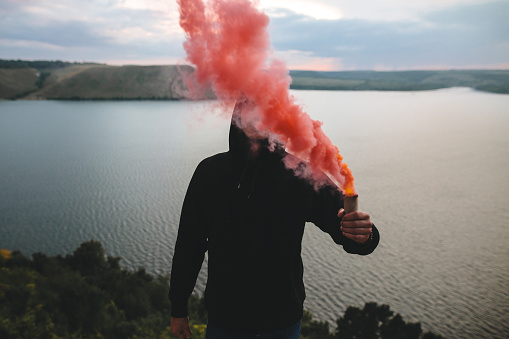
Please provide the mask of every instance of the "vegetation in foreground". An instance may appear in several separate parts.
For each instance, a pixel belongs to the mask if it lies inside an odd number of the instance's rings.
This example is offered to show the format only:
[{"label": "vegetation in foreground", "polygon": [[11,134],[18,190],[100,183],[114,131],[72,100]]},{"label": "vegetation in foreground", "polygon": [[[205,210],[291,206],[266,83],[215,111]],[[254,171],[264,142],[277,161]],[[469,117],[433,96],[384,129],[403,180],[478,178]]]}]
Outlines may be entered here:
[{"label": "vegetation in foreground", "polygon": [[[120,257],[107,256],[100,242],[92,240],[81,244],[71,255],[50,257],[42,253],[34,253],[31,260],[18,251],[0,250],[0,338],[28,338],[32,339],[81,338],[172,338],[169,327],[170,304],[167,297],[169,277],[149,275],[142,267],[133,272],[120,267]],[[404,339],[439,339],[444,337],[427,332],[423,334],[420,323],[406,323],[399,314],[394,314],[387,305],[368,303],[363,308],[349,307],[343,316],[337,320],[337,329],[331,333],[328,323],[313,320],[311,313],[306,311],[302,322],[301,339],[352,339],[356,338],[369,339]],[[203,299],[193,295],[190,299],[189,306],[193,339],[205,338],[207,316]]]}]

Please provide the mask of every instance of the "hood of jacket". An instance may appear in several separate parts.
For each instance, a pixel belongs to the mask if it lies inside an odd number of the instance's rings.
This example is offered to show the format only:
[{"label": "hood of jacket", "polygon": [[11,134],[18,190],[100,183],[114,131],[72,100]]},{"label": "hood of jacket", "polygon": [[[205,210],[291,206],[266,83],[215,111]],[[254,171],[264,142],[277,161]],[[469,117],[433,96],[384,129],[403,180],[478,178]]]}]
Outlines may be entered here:
[{"label": "hood of jacket", "polygon": [[238,125],[235,121],[236,117],[232,117],[232,121],[230,126],[229,137],[229,151],[237,160],[246,161],[248,158],[251,151],[251,141],[242,129]]},{"label": "hood of jacket", "polygon": [[[247,101],[247,99],[239,99],[235,105],[232,116],[229,134],[229,153],[237,160],[244,162],[253,161],[269,153],[276,153],[284,157],[284,147],[275,144],[274,149],[269,149],[270,143],[267,138],[252,140],[250,138],[243,129],[244,122],[242,121],[243,117],[242,111],[247,109],[248,110],[253,109],[253,104]],[[260,147],[258,151],[258,156],[253,158],[253,143],[258,143]],[[254,131],[256,130],[252,127],[248,129]]]}]

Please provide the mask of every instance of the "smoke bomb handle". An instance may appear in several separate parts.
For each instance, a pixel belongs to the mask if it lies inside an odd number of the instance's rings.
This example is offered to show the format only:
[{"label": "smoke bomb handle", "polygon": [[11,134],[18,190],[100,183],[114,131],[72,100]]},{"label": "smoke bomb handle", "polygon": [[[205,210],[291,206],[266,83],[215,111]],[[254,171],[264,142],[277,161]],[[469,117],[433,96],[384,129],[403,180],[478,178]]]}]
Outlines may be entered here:
[{"label": "smoke bomb handle", "polygon": [[344,198],[344,206],[345,214],[359,210],[358,209],[358,195],[355,195],[350,197],[346,196]]}]

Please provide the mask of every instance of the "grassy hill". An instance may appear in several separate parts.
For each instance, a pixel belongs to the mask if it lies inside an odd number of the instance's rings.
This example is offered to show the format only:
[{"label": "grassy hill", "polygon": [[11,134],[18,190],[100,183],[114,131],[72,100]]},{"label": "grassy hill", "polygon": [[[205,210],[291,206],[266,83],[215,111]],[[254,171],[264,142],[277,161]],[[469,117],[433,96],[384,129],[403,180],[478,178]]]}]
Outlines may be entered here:
[{"label": "grassy hill", "polygon": [[303,71],[291,71],[290,74],[293,80],[291,88],[296,89],[337,90],[371,90],[394,91],[406,91],[427,90],[454,87],[470,87],[478,90],[499,93],[509,94],[509,71],[503,70],[451,70],[449,71],[404,71],[386,72],[364,71],[325,72]]},{"label": "grassy hill", "polygon": [[26,97],[28,99],[83,99],[87,100],[94,99],[180,99],[184,97],[181,77],[176,66],[91,66],[84,65],[65,68],[52,73],[48,78],[44,87]]},{"label": "grassy hill", "polygon": [[32,68],[14,69],[4,69],[0,68],[0,99],[14,99],[21,98],[39,89],[36,84],[40,73],[37,69]]},{"label": "grassy hill", "polygon": [[185,97],[185,87],[182,81],[181,72],[189,73],[193,71],[190,66],[181,66],[180,70],[175,66],[112,66],[100,64],[89,64],[65,63],[59,62],[59,67],[50,67],[46,64],[38,65],[15,62],[10,63],[0,61],[0,99],[31,99],[78,100],[104,100],[108,99],[121,100],[152,99],[177,100]]},{"label": "grassy hill", "polygon": [[[183,83],[181,73],[192,73],[194,68],[187,66],[115,66],[90,63],[71,63],[59,61],[42,61],[0,60],[0,99],[30,99],[41,100],[45,99],[64,100],[128,100],[149,99],[172,100],[185,99],[186,88]],[[335,90],[362,90],[405,91],[428,90],[461,86],[489,92],[509,94],[509,71],[499,70],[456,70],[452,71],[409,71],[387,72],[365,71],[326,72],[304,71],[291,71],[292,83],[290,89]],[[206,98],[214,98],[211,90],[206,94]]]}]

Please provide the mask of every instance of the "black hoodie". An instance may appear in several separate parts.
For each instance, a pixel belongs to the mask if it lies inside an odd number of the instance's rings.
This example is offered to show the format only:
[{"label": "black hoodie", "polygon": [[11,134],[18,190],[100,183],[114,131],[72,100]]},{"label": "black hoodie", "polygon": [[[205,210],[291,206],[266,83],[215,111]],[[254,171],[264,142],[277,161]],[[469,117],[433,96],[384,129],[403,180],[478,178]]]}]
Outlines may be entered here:
[{"label": "black hoodie", "polygon": [[332,240],[350,253],[365,255],[371,253],[379,244],[379,232],[373,226],[373,238],[368,244],[361,246],[343,236],[339,228],[340,220],[337,216],[338,210],[343,207],[343,199],[336,186],[326,186],[317,191],[309,183],[297,177],[283,165],[282,159],[286,154],[280,149],[272,152],[263,145],[256,160],[250,157],[250,143],[244,132],[232,124],[229,137],[230,148],[228,152],[217,154],[202,161],[198,166],[191,180],[184,201],[172,266],[169,295],[172,305],[171,313],[174,318],[188,316],[187,301],[194,288],[206,251],[208,251],[208,276],[205,293],[205,301],[209,322],[226,330],[263,331],[282,329],[297,322],[302,318],[305,295],[301,254],[301,244],[306,222],[312,222],[331,236]]}]

